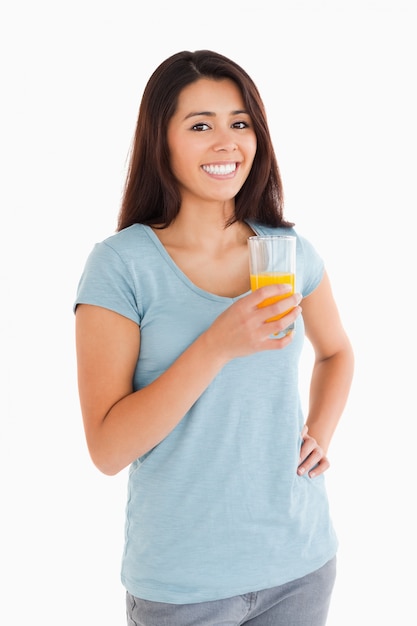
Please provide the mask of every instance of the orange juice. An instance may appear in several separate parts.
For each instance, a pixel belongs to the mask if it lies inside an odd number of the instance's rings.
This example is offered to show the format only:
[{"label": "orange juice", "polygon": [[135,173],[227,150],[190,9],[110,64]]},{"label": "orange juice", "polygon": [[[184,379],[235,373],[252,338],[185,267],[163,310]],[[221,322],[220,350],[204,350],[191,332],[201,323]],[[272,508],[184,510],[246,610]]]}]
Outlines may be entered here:
[{"label": "orange juice", "polygon": [[[263,307],[289,296],[293,294],[295,290],[295,275],[291,273],[273,272],[266,273],[257,275],[251,274],[250,279],[251,287],[252,291],[266,285],[275,284],[290,284],[292,288],[291,291],[286,293],[285,295],[268,298],[261,302],[257,307]],[[279,319],[285,315],[290,309],[280,315],[267,319],[266,322],[274,321]]]}]

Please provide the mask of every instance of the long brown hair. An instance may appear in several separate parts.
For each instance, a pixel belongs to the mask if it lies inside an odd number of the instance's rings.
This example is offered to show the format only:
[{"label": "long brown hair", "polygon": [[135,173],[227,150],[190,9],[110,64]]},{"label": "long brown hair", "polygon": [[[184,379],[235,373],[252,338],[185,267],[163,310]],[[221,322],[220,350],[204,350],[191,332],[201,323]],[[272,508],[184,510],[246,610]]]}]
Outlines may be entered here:
[{"label": "long brown hair", "polygon": [[283,218],[283,191],[281,178],[268,127],[264,106],[257,88],[248,74],[235,62],[220,54],[207,50],[185,51],[174,54],[159,65],[150,77],[142,96],[118,221],[117,231],[136,223],[168,226],[175,218],[180,208],[181,199],[177,183],[170,166],[170,157],[167,142],[167,130],[169,121],[175,112],[179,94],[186,86],[202,78],[219,79],[229,78],[235,82],[241,91],[244,103],[251,118],[257,140],[257,150],[249,176],[235,198],[235,214],[230,223],[237,221],[251,220],[273,226],[293,226]]}]

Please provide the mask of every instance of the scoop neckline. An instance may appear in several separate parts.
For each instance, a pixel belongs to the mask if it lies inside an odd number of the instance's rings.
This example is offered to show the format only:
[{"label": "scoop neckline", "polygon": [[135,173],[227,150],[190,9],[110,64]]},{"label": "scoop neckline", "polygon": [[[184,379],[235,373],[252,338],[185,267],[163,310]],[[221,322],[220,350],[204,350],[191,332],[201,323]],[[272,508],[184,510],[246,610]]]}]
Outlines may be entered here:
[{"label": "scoop neckline", "polygon": [[[163,258],[174,272],[182,281],[185,284],[196,293],[206,298],[224,302],[234,302],[251,293],[250,289],[242,294],[232,297],[219,295],[205,290],[197,286],[181,269],[175,262],[170,255],[161,241],[156,234],[151,226],[143,224],[140,224],[144,228],[144,232],[148,235]],[[252,223],[245,221],[246,224],[252,229],[255,234],[259,233]]]}]

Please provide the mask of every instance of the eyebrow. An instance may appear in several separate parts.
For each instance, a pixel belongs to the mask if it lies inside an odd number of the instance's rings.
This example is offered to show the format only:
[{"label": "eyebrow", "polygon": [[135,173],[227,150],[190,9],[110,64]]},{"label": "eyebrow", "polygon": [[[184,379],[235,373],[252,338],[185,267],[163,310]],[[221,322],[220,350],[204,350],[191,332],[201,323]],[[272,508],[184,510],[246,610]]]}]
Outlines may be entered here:
[{"label": "eyebrow", "polygon": [[[200,112],[191,112],[185,116],[184,120],[189,119],[189,118],[198,116],[215,117],[216,113],[208,111],[202,111]],[[230,112],[231,116],[232,115],[248,114],[248,111],[241,109],[243,110],[235,110]]]}]

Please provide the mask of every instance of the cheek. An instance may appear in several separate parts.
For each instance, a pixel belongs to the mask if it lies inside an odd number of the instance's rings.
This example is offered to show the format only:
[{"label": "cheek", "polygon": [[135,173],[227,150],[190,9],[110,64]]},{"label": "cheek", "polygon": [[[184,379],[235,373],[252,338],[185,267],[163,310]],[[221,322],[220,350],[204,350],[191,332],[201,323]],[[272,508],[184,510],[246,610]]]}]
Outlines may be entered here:
[{"label": "cheek", "polygon": [[177,144],[168,144],[169,154],[169,161],[172,171],[175,176],[181,171],[183,167],[184,155],[181,149],[178,149]]},{"label": "cheek", "polygon": [[190,166],[183,154],[179,154],[175,152],[171,153],[170,162],[172,172],[175,177],[179,180],[184,178],[190,170]]},{"label": "cheek", "polygon": [[252,167],[254,159],[255,159],[257,149],[257,145],[256,141],[254,141],[249,143],[246,147],[245,153],[246,159],[246,164],[248,165],[249,169]]},{"label": "cheek", "polygon": [[252,156],[252,160],[254,159],[257,149],[257,143],[256,136],[252,136],[254,137],[249,141],[248,151]]},{"label": "cheek", "polygon": [[179,141],[170,151],[170,162],[172,171],[176,174],[188,175],[195,170],[201,160],[201,155],[202,151],[200,146],[196,146],[195,144],[182,141]]},{"label": "cheek", "polygon": [[176,135],[173,131],[168,130],[167,137],[167,145],[169,156],[169,163],[174,174],[177,170],[181,160],[181,150],[177,148],[179,145],[179,141]]},{"label": "cheek", "polygon": [[196,169],[195,160],[185,147],[179,146],[179,149],[173,150],[170,157],[170,165],[173,176],[179,184],[187,187],[193,184],[193,181],[196,176]]}]

